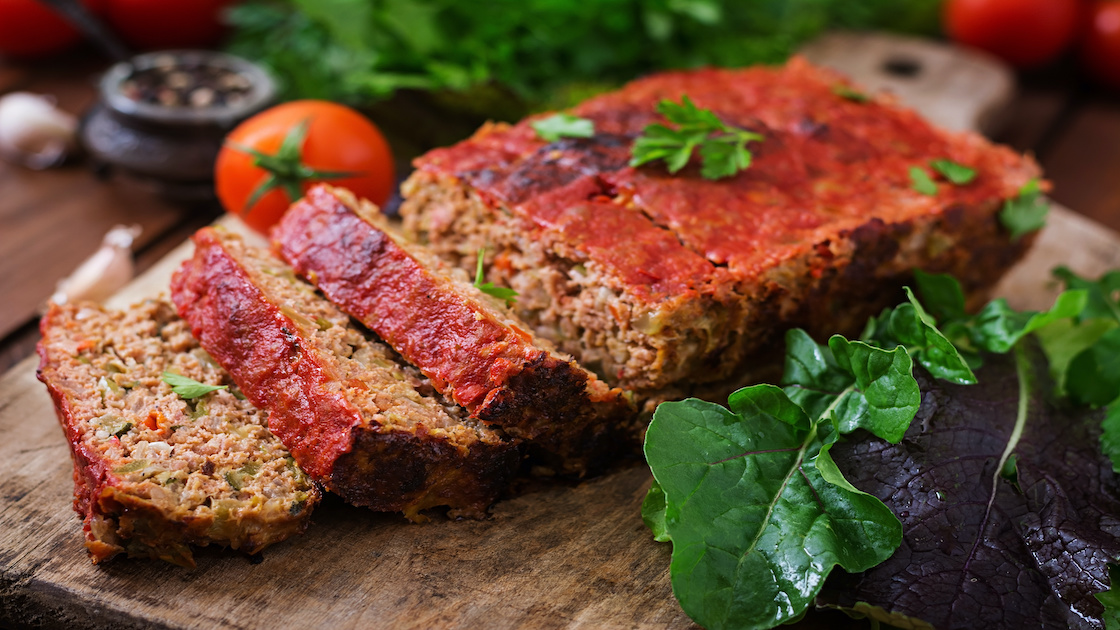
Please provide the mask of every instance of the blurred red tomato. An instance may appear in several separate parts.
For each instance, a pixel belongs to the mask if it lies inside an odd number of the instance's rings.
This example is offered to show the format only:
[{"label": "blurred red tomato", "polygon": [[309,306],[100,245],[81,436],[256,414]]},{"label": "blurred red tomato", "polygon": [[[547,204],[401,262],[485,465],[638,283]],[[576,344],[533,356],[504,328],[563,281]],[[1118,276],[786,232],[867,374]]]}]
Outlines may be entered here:
[{"label": "blurred red tomato", "polygon": [[1091,76],[1102,83],[1120,89],[1120,0],[1096,1],[1090,6],[1082,35],[1080,54],[1082,63]]},{"label": "blurred red tomato", "polygon": [[219,17],[223,8],[232,4],[234,0],[107,0],[106,18],[114,30],[131,46],[141,49],[159,49],[204,47],[216,43],[225,31]]},{"label": "blurred red tomato", "polygon": [[956,41],[987,51],[1019,67],[1039,66],[1053,59],[1071,43],[1077,29],[1081,4],[1078,0],[948,0],[944,6],[943,19],[946,32]]},{"label": "blurred red tomato", "polygon": [[[78,43],[82,38],[81,34],[62,17],[46,5],[36,0],[0,0],[0,54],[24,57],[38,57],[60,52]],[[100,3],[84,1],[87,7],[97,12]]]}]

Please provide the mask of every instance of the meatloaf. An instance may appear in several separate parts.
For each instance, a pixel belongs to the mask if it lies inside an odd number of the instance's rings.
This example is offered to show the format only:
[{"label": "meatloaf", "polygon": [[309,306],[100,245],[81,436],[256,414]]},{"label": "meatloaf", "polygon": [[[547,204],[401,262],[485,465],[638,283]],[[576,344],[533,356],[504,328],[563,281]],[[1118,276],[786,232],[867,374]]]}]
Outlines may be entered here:
[{"label": "meatloaf", "polygon": [[636,411],[623,391],[612,388],[535,334],[507,310],[505,302],[477,290],[462,270],[449,267],[422,247],[402,240],[373,204],[359,202],[347,191],[319,185],[293,206],[271,235],[277,249],[298,273],[312,281],[330,300],[362,322],[430,378],[435,388],[453,399],[475,417],[543,450],[549,463],[567,473],[584,473],[633,437]]},{"label": "meatloaf", "polygon": [[[47,385],[71,450],[74,466],[75,510],[83,517],[89,555],[95,564],[125,551],[129,556],[159,558],[179,565],[194,566],[190,545],[220,544],[252,553],[304,530],[320,493],[295,464],[287,449],[266,428],[265,416],[235,391],[229,376],[199,346],[169,303],[151,300],[124,311],[107,311],[93,304],[53,305],[41,322],[39,379]],[[176,394],[162,376],[169,372],[223,389]]]},{"label": "meatloaf", "polygon": [[172,277],[173,300],[204,348],[227,369],[250,401],[269,411],[269,427],[291,451],[296,461],[310,476],[351,503],[381,511],[401,511],[412,520],[422,520],[421,509],[449,505],[453,515],[481,516],[504,489],[520,461],[519,445],[500,432],[486,427],[434,390],[431,383],[390,348],[321,296],[272,253],[246,245],[239,236],[221,229],[205,228],[194,235],[195,253]]},{"label": "meatloaf", "polygon": [[[569,113],[593,121],[594,136],[543,141],[526,120],[514,125],[488,124],[466,141],[430,152],[415,161],[416,172],[402,186],[404,231],[456,265],[469,269],[479,248],[487,245],[487,280],[518,290],[517,313],[540,333],[613,384],[648,393],[672,385],[721,381],[745,368],[787,327],[805,326],[815,333],[856,332],[868,316],[895,302],[914,268],[956,275],[970,294],[978,296],[1023,254],[1032,238],[1012,239],[997,217],[1003,203],[1040,172],[1033,161],[972,134],[941,131],[888,97],[856,98],[842,77],[794,58],[784,66],[666,72],[644,78],[578,105]],[[715,181],[701,178],[698,157],[674,175],[659,162],[631,168],[631,146],[649,123],[665,122],[655,110],[662,98],[679,103],[685,95],[726,122],[764,136],[749,145],[754,163],[739,174]],[[957,186],[936,176],[929,163],[942,158],[977,170],[974,181]],[[909,172],[916,166],[935,179],[935,195],[916,191]]]}]

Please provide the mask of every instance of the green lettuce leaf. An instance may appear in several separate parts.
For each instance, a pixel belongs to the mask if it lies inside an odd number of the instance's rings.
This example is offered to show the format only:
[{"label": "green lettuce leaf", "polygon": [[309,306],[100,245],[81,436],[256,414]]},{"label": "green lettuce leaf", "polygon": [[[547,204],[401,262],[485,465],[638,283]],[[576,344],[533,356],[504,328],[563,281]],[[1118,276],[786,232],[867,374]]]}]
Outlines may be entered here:
[{"label": "green lettuce leaf", "polygon": [[1106,408],[1104,419],[1102,423],[1101,447],[1104,454],[1111,460],[1114,473],[1120,473],[1120,399],[1112,401]]},{"label": "green lettuce leaf", "polygon": [[1062,281],[1068,289],[1087,291],[1089,295],[1086,307],[1078,317],[1078,321],[1082,321],[1099,318],[1120,321],[1120,270],[1116,270],[1105,273],[1098,279],[1094,281],[1078,275],[1065,266],[1059,266],[1052,271],[1053,275]]},{"label": "green lettuce leaf", "polygon": [[910,352],[914,353],[918,362],[937,377],[961,384],[975,383],[975,376],[965,358],[951,341],[938,329],[936,320],[926,312],[909,287],[905,288],[909,302],[896,308],[890,320],[890,330],[898,343],[905,345]]},{"label": "green lettuce leaf", "polygon": [[1050,363],[1051,374],[1057,384],[1056,390],[1061,395],[1067,395],[1065,380],[1072,362],[1080,354],[1088,349],[1108,331],[1120,327],[1120,323],[1109,319],[1091,319],[1079,323],[1074,319],[1065,319],[1051,323],[1036,330],[1035,335],[1039,340]]},{"label": "green lettuce leaf", "polygon": [[1050,310],[1045,312],[1015,311],[1001,298],[988,303],[975,317],[971,323],[971,339],[975,345],[989,352],[1004,353],[1008,351],[1026,335],[1057,320],[1073,318],[1083,311],[1087,302],[1087,293],[1083,291],[1066,291],[1059,296]]},{"label": "green lettuce leaf", "polygon": [[1090,346],[1074,357],[1070,363],[1066,377],[1066,388],[1070,397],[1078,403],[1094,406],[1102,406],[1108,404],[1120,396],[1120,328],[1113,328],[1104,333]]},{"label": "green lettuce leaf", "polygon": [[839,335],[829,340],[829,347],[840,370],[853,376],[855,381],[837,397],[832,407],[832,419],[838,424],[840,432],[845,433],[862,428],[893,443],[900,439],[912,420],[920,403],[920,393],[912,375],[912,361],[903,347],[888,351],[857,341],[849,341]]},{"label": "green lettuce leaf", "polygon": [[834,336],[827,347],[818,344],[802,330],[794,329],[787,333],[786,370],[782,380],[786,395],[806,412],[813,421],[832,420],[842,433],[862,427],[887,440],[899,440],[920,403],[920,395],[911,375],[912,361],[903,349],[886,350],[863,342],[847,340],[840,336]]},{"label": "green lettuce leaf", "polygon": [[1111,588],[1107,591],[1095,594],[1096,599],[1104,606],[1104,613],[1103,618],[1105,630],[1120,630],[1120,591],[1116,591],[1116,587],[1120,581],[1120,567],[1114,564],[1110,564],[1108,568],[1109,572]]},{"label": "green lettuce leaf", "polygon": [[959,281],[947,274],[930,274],[916,268],[915,273],[915,281],[924,306],[939,321],[958,320],[967,318],[965,297]]},{"label": "green lettuce leaf", "polygon": [[670,538],[667,532],[665,520],[666,505],[665,494],[655,479],[652,484],[642,504],[641,511],[644,524],[651,530],[657,542],[668,542]]},{"label": "green lettuce leaf", "polygon": [[883,500],[903,523],[903,543],[888,561],[856,576],[834,571],[817,603],[863,613],[889,624],[901,618],[918,619],[936,628],[975,627],[979,619],[990,630],[1029,628],[1096,628],[1115,611],[1109,566],[1120,560],[1120,536],[1115,524],[1120,513],[1120,480],[1097,446],[1101,439],[1100,410],[1079,409],[1052,398],[1045,357],[1026,340],[1007,355],[987,355],[976,385],[962,386],[935,379],[923,370],[915,370],[924,401],[904,440],[894,444],[856,432],[830,448],[834,461],[849,482]]},{"label": "green lettuce leaf", "polygon": [[[673,544],[671,567],[673,590],[686,613],[705,628],[766,628],[795,619],[803,613],[835,565],[856,572],[883,562],[893,552],[902,534],[897,520],[879,499],[825,479],[839,474],[823,446],[836,437],[829,422],[813,423],[802,409],[775,386],[762,385],[739,390],[729,400],[730,408],[694,399],[659,405],[646,435],[645,454],[665,500],[665,529]],[[657,498],[646,498],[650,505],[657,504]]]}]

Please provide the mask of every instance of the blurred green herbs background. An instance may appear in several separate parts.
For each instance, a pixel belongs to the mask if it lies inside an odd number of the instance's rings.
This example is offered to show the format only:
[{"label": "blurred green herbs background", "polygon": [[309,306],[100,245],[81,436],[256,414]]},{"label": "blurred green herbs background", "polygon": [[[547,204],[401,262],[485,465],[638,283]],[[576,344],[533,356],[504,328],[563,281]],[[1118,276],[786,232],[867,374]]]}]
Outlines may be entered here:
[{"label": "blurred green herbs background", "polygon": [[235,6],[227,17],[234,27],[230,51],[264,63],[282,81],[283,98],[322,98],[365,107],[405,89],[428,91],[448,107],[468,109],[494,117],[514,119],[533,109],[561,108],[654,70],[708,65],[733,66],[781,62],[799,45],[827,28],[872,29],[928,34],[938,30],[940,0],[499,0],[482,2],[447,0],[258,0]]}]

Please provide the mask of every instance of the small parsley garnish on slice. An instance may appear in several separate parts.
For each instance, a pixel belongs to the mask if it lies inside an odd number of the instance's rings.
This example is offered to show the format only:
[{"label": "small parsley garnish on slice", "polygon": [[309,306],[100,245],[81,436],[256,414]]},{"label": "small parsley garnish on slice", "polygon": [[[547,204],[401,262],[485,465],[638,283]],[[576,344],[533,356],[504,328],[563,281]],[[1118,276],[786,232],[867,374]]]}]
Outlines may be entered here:
[{"label": "small parsley garnish on slice", "polygon": [[704,178],[714,180],[731,176],[749,167],[752,160],[752,154],[746,147],[747,142],[763,140],[765,136],[726,124],[709,110],[698,108],[686,95],[679,104],[663,98],[657,106],[657,111],[677,127],[673,128],[657,123],[647,125],[633,145],[631,167],[662,159],[670,173],[677,173],[688,163],[694,149],[699,148],[702,164],[701,174]]},{"label": "small parsley garnish on slice", "polygon": [[163,372],[161,377],[164,382],[172,386],[172,391],[184,399],[193,399],[214,391],[228,389],[228,386],[217,386],[201,383],[191,378],[169,372]]},{"label": "small parsley garnish on slice", "polygon": [[844,84],[836,84],[832,89],[833,93],[847,100],[858,103],[866,103],[871,101],[871,97],[867,94],[856,90]]},{"label": "small parsley garnish on slice", "polygon": [[909,171],[910,178],[912,183],[912,188],[916,191],[924,195],[935,196],[937,193],[937,186],[926,171],[920,167],[916,166],[912,166]]},{"label": "small parsley garnish on slice", "polygon": [[965,185],[971,182],[975,179],[977,173],[975,169],[944,159],[930,161],[930,166],[949,181],[955,185]]},{"label": "small parsley garnish on slice", "polygon": [[477,255],[476,274],[474,286],[484,293],[505,301],[507,306],[516,301],[517,291],[509,288],[496,286],[489,282],[483,283],[484,275],[483,265],[485,252],[485,248],[480,248]]},{"label": "small parsley garnish on slice", "polygon": [[1011,233],[1012,240],[1016,240],[1024,234],[1043,228],[1049,209],[1049,205],[1041,194],[1041,187],[1038,178],[1032,178],[1020,188],[1017,197],[1006,201],[999,215],[1000,221]]},{"label": "small parsley garnish on slice", "polygon": [[594,136],[594,126],[593,121],[564,113],[558,113],[549,117],[534,121],[530,124],[540,138],[549,142],[554,142],[563,137],[569,137],[588,138]]}]

